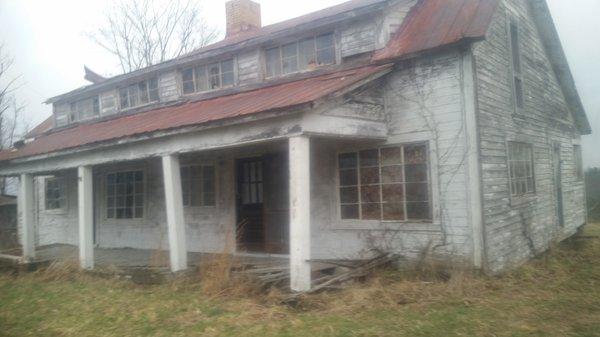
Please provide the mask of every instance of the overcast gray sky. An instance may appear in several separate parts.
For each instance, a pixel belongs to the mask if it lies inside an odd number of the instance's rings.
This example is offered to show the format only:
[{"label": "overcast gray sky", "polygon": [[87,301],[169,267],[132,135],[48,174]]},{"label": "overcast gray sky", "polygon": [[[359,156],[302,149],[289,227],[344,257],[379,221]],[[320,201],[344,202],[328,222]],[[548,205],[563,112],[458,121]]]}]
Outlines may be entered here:
[{"label": "overcast gray sky", "polygon": [[[26,105],[26,120],[33,127],[51,114],[51,107],[42,103],[45,99],[69,91],[86,84],[83,78],[83,64],[87,65],[101,74],[114,75],[118,73],[118,66],[111,57],[92,43],[84,34],[100,24],[101,14],[110,1],[54,0],[0,0],[0,39],[15,59],[14,76],[22,75],[21,86],[17,93],[17,99]],[[600,166],[600,40],[597,35],[600,30],[600,0],[548,0],[582,99],[593,127],[599,133],[584,138],[584,153],[586,166]],[[345,0],[305,0],[301,1],[259,0],[262,6],[263,24],[270,24],[343,2]],[[210,23],[224,29],[225,19],[224,7],[225,0],[204,0],[204,13]]]}]

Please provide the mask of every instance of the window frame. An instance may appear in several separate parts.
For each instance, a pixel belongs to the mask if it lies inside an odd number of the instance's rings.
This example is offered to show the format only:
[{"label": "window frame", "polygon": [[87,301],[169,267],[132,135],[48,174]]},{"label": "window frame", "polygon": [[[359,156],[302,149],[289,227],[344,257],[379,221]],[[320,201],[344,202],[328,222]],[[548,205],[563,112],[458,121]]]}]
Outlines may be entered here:
[{"label": "window frame", "polygon": [[[190,96],[234,87],[238,85],[238,68],[237,57],[232,57],[221,60],[214,60],[211,62],[205,62],[189,65],[182,67],[178,70],[178,79],[180,91],[182,96]],[[219,64],[219,77],[220,87],[212,89],[210,88],[210,80],[209,67],[216,64]],[[227,62],[232,61],[232,83],[224,86],[223,83],[223,63]],[[184,87],[184,77],[184,73],[187,69],[192,71],[192,82],[194,86],[194,91],[186,93]],[[197,74],[196,69],[201,67],[205,68],[204,69],[206,85],[206,89],[198,90]]]},{"label": "window frame", "polygon": [[[147,170],[142,167],[124,167],[119,169],[109,170],[102,173],[102,213],[101,217],[104,222],[113,224],[125,222],[130,223],[140,223],[147,220],[148,212],[148,195]],[[117,218],[115,213],[115,218],[109,218],[107,213],[108,209],[108,202],[107,204],[108,192],[107,187],[109,174],[127,173],[130,172],[142,172],[142,181],[144,201],[142,208],[142,218]],[[134,201],[134,213],[135,211],[135,199]]]},{"label": "window frame", "polygon": [[[519,140],[506,140],[506,160],[507,168],[508,186],[508,190],[511,200],[517,200],[530,197],[537,195],[537,186],[535,168],[535,148],[533,143]],[[515,145],[524,146],[530,149],[530,158],[527,162],[531,164],[531,177],[527,176],[519,178],[513,178],[511,173],[512,173],[511,163],[518,162],[522,162],[525,160],[516,160],[512,159],[511,152],[511,145]],[[533,187],[531,191],[529,190],[525,191],[525,193],[518,194],[513,191],[513,179],[527,179],[531,178]],[[525,167],[525,172],[527,172],[527,167]],[[526,183],[526,189],[527,187],[527,181]]]},{"label": "window frame", "polygon": [[[522,47],[521,30],[519,20],[511,15],[507,15],[507,25],[506,29],[507,33],[507,40],[509,53],[510,71],[510,79],[512,91],[512,104],[515,113],[520,113],[524,110],[526,101],[525,96],[525,87],[523,77],[523,66],[521,45]],[[513,26],[515,29],[517,39],[516,44],[516,51],[513,42]],[[519,89],[517,83],[521,84]],[[519,69],[515,69],[517,64]],[[521,101],[519,105],[519,97]]]},{"label": "window frame", "polygon": [[[66,181],[65,177],[61,176],[48,176],[43,178],[43,196],[44,196],[43,200],[44,212],[52,214],[63,214],[67,211],[68,207],[68,193],[67,188]],[[48,199],[47,194],[48,182],[53,180],[60,182],[59,190],[62,190],[63,196],[57,200],[63,200],[59,208],[48,208]]]},{"label": "window frame", "polygon": [[[301,38],[287,41],[288,42],[267,46],[262,49],[262,56],[264,61],[263,66],[263,75],[265,79],[271,79],[283,77],[305,72],[324,67],[339,64],[338,56],[339,48],[335,30],[330,32],[308,35]],[[311,38],[314,43],[315,60],[317,60],[317,63],[314,69],[309,68],[303,69],[299,69],[300,63],[300,43]],[[333,49],[333,62],[331,63],[319,64],[317,59],[319,50],[324,50],[317,47],[317,38],[328,35],[331,35],[333,43],[332,45]],[[284,58],[283,53],[283,47],[291,44],[295,44],[296,48],[296,71],[285,73],[283,63]],[[279,53],[279,74],[269,75],[269,66],[267,54],[270,50],[278,49]]]},{"label": "window frame", "polygon": [[[182,168],[199,167],[203,168],[206,167],[212,167],[214,171],[214,193],[214,205],[194,205],[188,204],[186,205],[182,196],[182,200],[184,208],[189,209],[216,209],[218,205],[218,176],[217,164],[210,162],[191,162],[189,163],[181,163],[180,168],[181,181],[183,185],[183,176],[181,170]],[[199,192],[203,200],[204,198],[204,188],[202,185],[202,190]],[[204,176],[204,172],[202,172],[202,179]],[[182,193],[184,193],[182,185]]]},{"label": "window frame", "polygon": [[[83,99],[79,99],[75,101],[70,102],[68,108],[68,124],[77,122],[90,120],[99,117],[101,114],[102,108],[102,104],[101,100],[100,95],[95,95]],[[92,109],[91,112],[91,116],[82,119],[82,110],[77,107],[81,104],[91,99],[91,105]]]},{"label": "window frame", "polygon": [[[119,111],[126,111],[147,106],[161,102],[160,101],[160,93],[159,76],[152,76],[145,79],[129,83],[127,85],[121,86],[116,88],[117,106]],[[140,104],[140,96],[139,85],[145,82],[145,89],[148,101],[144,103]],[[129,90],[132,86],[136,88],[136,105],[132,106],[131,103],[131,94]],[[128,107],[123,107],[123,101],[121,95],[121,90],[125,90],[123,89],[127,90]],[[151,99],[152,96],[151,93],[152,90],[150,84],[154,79],[156,82],[156,99],[154,100]]]},{"label": "window frame", "polygon": [[[335,194],[334,203],[336,210],[336,221],[341,224],[341,228],[353,224],[357,224],[351,227],[362,227],[363,224],[371,224],[375,225],[386,224],[400,224],[407,226],[412,224],[416,225],[415,230],[431,229],[440,224],[438,213],[437,199],[434,194],[438,191],[435,186],[436,180],[434,177],[434,167],[436,163],[432,154],[432,145],[429,140],[424,140],[420,141],[408,141],[374,147],[369,146],[339,150],[335,153]],[[404,205],[404,216],[405,220],[383,220],[383,208],[380,208],[381,215],[379,219],[362,219],[361,200],[360,164],[358,157],[361,151],[372,150],[378,150],[379,154],[382,149],[402,147],[402,173],[403,177],[402,181],[404,197],[402,202]],[[429,219],[409,219],[406,204],[406,177],[404,157],[404,148],[417,145],[425,147],[426,154],[427,176]],[[341,207],[342,205],[340,191],[341,187],[340,174],[339,156],[348,153],[357,153],[357,187],[358,199],[357,203],[359,211],[359,219],[343,219],[341,213]],[[382,165],[380,160],[379,165],[379,186],[383,186],[381,179],[381,171]],[[383,191],[380,187],[380,201],[382,201],[382,195]],[[432,228],[425,228],[429,226]]]},{"label": "window frame", "polygon": [[573,144],[573,155],[574,175],[577,182],[583,182],[585,179],[585,171],[583,163],[583,154],[582,149],[583,151],[581,144]]}]

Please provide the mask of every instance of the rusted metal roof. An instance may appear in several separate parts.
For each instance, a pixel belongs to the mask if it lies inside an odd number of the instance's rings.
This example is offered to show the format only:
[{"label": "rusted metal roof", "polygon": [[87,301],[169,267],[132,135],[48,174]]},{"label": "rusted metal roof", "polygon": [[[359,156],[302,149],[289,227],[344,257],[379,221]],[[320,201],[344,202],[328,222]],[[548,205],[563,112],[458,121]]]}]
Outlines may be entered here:
[{"label": "rusted metal roof", "polygon": [[372,59],[377,62],[385,62],[409,56],[421,52],[457,43],[465,39],[475,40],[484,38],[498,4],[499,0],[420,0],[411,10],[395,35],[385,48],[375,53]]},{"label": "rusted metal roof", "polygon": [[51,116],[45,120],[30,131],[23,138],[28,139],[36,137],[50,130],[54,127],[54,118],[55,117]]},{"label": "rusted metal roof", "polygon": [[269,25],[253,30],[231,36],[219,41],[197,49],[189,53],[167,61],[141,69],[128,73],[115,76],[97,84],[88,85],[74,90],[70,92],[53,97],[47,100],[46,103],[53,103],[60,100],[67,99],[74,95],[78,95],[91,92],[102,88],[109,87],[125,79],[140,76],[167,68],[177,66],[178,63],[196,61],[204,54],[212,53],[231,52],[231,48],[236,49],[241,47],[250,43],[262,43],[271,39],[276,35],[291,29],[297,29],[301,27],[312,30],[317,23],[327,23],[339,16],[343,17],[346,14],[352,15],[353,11],[361,11],[368,12],[384,6],[390,0],[351,0],[346,2],[317,11],[291,19]]},{"label": "rusted metal roof", "polygon": [[258,113],[294,107],[310,103],[389,70],[392,65],[381,65],[379,66],[367,66],[325,74],[305,79],[271,86],[241,93],[177,105],[90,124],[85,124],[43,135],[17,149],[0,151],[0,161],[38,155],[140,135],[215,122]]}]

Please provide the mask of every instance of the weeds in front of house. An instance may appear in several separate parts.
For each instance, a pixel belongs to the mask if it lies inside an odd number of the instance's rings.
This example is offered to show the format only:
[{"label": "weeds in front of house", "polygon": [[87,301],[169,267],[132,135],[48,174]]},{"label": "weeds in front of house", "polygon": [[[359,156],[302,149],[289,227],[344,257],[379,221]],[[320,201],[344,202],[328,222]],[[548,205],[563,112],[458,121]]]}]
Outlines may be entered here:
[{"label": "weeds in front of house", "polygon": [[280,304],[280,294],[254,296],[236,295],[236,285],[226,268],[236,263],[218,256],[204,272],[215,275],[212,285],[195,282],[148,286],[135,286],[130,283],[96,278],[84,273],[73,279],[63,276],[71,274],[73,266],[53,266],[45,271],[16,277],[0,275],[0,335],[15,336],[59,335],[68,336],[183,336],[187,335],[234,336],[450,336],[596,336],[600,330],[600,267],[597,262],[600,258],[600,225],[590,227],[582,237],[554,246],[549,254],[541,256],[512,272],[496,277],[475,275],[467,270],[442,268],[429,258],[423,260],[418,272],[401,272],[391,269],[380,270],[375,275],[341,290],[303,296],[295,308]]}]

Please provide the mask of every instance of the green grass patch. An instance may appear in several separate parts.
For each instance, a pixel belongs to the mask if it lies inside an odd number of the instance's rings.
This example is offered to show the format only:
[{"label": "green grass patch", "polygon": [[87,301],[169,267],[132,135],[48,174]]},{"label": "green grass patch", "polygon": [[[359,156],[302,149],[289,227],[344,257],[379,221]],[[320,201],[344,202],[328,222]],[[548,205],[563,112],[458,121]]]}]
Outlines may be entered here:
[{"label": "green grass patch", "polygon": [[42,272],[17,276],[0,273],[0,336],[285,336],[535,336],[600,336],[600,238],[600,225],[590,225],[584,234],[586,238],[558,245],[546,255],[506,275],[499,277],[473,276],[457,272],[452,274],[449,281],[425,281],[421,278],[388,271],[343,291],[323,293],[303,298],[297,307],[281,305],[277,294],[242,297],[225,292],[216,297],[204,294],[202,285],[189,282],[176,282],[164,285],[140,286],[124,281],[109,280],[83,274],[49,275]]}]

